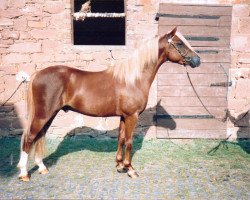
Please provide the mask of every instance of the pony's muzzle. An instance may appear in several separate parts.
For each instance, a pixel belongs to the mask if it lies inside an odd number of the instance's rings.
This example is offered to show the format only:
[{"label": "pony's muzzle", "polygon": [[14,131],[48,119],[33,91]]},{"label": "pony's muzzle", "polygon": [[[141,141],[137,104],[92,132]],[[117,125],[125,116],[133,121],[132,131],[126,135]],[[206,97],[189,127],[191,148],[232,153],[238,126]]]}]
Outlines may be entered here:
[{"label": "pony's muzzle", "polygon": [[193,56],[195,57],[191,57],[189,61],[189,65],[193,68],[198,67],[199,66],[201,62],[200,61],[200,57],[198,56]]}]

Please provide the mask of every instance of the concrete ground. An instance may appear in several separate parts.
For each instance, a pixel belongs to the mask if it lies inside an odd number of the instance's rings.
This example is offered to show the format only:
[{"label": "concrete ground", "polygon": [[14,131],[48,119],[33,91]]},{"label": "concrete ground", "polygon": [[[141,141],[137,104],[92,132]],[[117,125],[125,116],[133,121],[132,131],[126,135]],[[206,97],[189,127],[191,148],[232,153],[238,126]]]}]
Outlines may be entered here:
[{"label": "concrete ground", "polygon": [[16,167],[19,157],[19,150],[20,140],[17,138],[0,138],[0,199],[20,198],[36,199],[34,198],[45,199],[51,198],[56,199],[123,199],[250,199],[250,140],[233,141],[233,142],[213,140],[147,140],[140,137],[135,138],[134,145],[133,164],[140,176],[138,179],[131,179],[125,174],[120,174],[116,172],[114,159],[115,159],[117,140],[107,137],[102,137],[92,138],[88,136],[74,136],[65,138],[61,141],[60,139],[47,139],[47,154],[44,162],[48,166],[50,173],[47,175],[40,175],[31,159],[29,167],[31,178],[30,182],[20,182],[18,179],[18,172]]}]

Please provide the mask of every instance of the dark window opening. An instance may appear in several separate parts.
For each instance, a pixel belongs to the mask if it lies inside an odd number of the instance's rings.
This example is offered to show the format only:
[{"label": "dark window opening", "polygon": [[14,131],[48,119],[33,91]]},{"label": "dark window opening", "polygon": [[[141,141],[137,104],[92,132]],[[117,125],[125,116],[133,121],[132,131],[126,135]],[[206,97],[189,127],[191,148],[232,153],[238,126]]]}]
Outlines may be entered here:
[{"label": "dark window opening", "polygon": [[[125,45],[125,17],[121,18],[103,18],[99,17],[97,18],[85,18],[83,21],[81,20],[78,21],[74,20],[73,25],[73,29],[74,45]],[[124,13],[124,0],[91,0],[91,13]],[[86,0],[75,0],[74,5],[74,12],[80,11],[82,4],[86,2]]]}]

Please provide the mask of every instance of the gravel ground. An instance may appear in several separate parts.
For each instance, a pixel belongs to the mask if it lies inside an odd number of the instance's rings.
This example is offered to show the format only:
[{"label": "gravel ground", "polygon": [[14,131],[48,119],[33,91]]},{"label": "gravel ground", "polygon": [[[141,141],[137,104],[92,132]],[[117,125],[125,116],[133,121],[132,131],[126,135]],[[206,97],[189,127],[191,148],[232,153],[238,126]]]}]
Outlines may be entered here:
[{"label": "gravel ground", "polygon": [[117,141],[118,140],[106,137],[98,138],[93,138],[86,136],[74,136],[61,139],[47,139],[47,154],[44,162],[48,166],[50,173],[46,175],[40,175],[34,165],[32,160],[30,159],[29,169],[31,174],[31,178],[30,182],[20,182],[18,179],[18,172],[16,167],[19,157],[19,150],[20,142],[19,138],[0,138],[0,199],[21,198],[32,199],[36,198],[43,199],[53,198],[74,199],[78,198],[85,199],[250,199],[250,140],[233,141],[233,142],[213,140],[145,140],[141,137],[135,138],[134,145],[133,164],[140,176],[138,179],[131,179],[125,174],[120,174],[116,172],[114,159],[115,160]]}]

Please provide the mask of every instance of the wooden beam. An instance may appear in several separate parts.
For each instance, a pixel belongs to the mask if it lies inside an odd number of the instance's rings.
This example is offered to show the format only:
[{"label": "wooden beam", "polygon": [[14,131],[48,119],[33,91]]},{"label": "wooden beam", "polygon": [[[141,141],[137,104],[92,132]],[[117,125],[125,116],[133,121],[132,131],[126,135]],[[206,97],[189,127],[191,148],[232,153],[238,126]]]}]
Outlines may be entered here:
[{"label": "wooden beam", "polygon": [[76,21],[80,20],[84,20],[86,18],[124,18],[126,16],[125,13],[87,13],[81,12],[77,12],[73,14],[73,16]]}]

